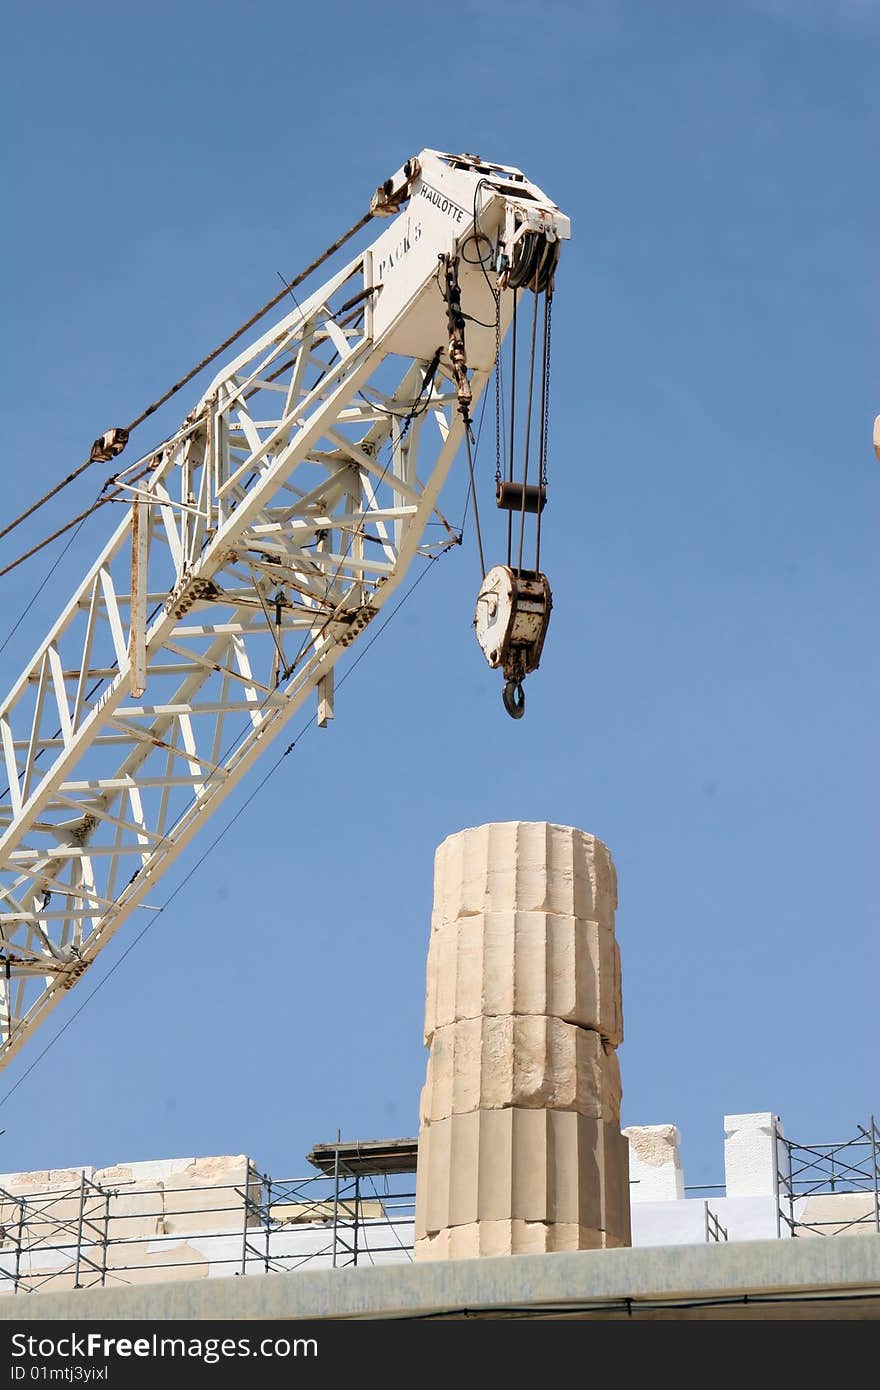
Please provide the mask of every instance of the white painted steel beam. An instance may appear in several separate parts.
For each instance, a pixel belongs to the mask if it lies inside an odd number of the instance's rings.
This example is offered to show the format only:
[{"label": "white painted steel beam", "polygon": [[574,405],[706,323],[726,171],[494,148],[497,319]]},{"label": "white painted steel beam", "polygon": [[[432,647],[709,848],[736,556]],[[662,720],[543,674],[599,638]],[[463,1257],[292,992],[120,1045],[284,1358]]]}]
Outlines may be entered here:
[{"label": "white painted steel beam", "polygon": [[[146,460],[150,470],[134,484],[126,514],[0,706],[0,1066],[6,1063],[84,971],[239,780],[310,696],[319,700],[319,723],[332,717],[333,666],[392,596],[416,556],[431,551],[422,538],[464,434],[447,348],[446,310],[435,275],[439,253],[469,245],[494,248],[520,194],[567,235],[567,222],[549,200],[517,172],[423,152],[409,202],[365,254],[356,257],[220,372],[176,435]],[[470,253],[461,270],[474,401],[478,400],[494,364],[496,338],[490,323],[496,307],[484,268]],[[509,323],[510,292],[501,297],[501,334]],[[477,200],[482,241],[474,243],[472,209]]]}]

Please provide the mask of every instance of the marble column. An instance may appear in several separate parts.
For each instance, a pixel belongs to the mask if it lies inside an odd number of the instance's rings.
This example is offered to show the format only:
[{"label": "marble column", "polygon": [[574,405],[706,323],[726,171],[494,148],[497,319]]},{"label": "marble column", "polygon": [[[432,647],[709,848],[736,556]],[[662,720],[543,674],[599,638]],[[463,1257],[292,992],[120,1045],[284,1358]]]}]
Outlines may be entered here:
[{"label": "marble column", "polygon": [[621,1088],[616,1049],[623,1037],[619,950],[614,935],[616,875],[608,849],[601,841],[579,830],[541,821],[488,824],[450,836],[436,853],[434,905],[427,971],[425,1041],[430,1050],[421,1103],[416,1215],[416,1259],[440,1259],[527,1252],[618,1247],[630,1244],[627,1142],[619,1126]]}]

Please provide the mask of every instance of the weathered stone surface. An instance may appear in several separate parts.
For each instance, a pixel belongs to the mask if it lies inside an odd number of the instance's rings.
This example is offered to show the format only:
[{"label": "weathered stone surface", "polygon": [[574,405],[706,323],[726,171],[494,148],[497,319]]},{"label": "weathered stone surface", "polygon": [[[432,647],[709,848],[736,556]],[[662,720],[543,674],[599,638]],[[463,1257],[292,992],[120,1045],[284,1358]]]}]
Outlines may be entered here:
[{"label": "weathered stone surface", "polygon": [[[566,1111],[510,1109],[473,1111],[423,1126],[420,1135],[419,1178],[416,1213],[416,1238],[457,1226],[478,1222],[516,1219],[532,1222],[571,1224],[595,1230],[607,1229],[618,1241],[629,1242],[628,1202],[625,1223],[620,1209],[619,1170],[626,1174],[626,1148],[617,1125]],[[610,1208],[616,1223],[612,1226],[608,1214]]]},{"label": "weathered stone surface", "polygon": [[620,1078],[614,1049],[623,1036],[619,953],[614,936],[616,877],[607,848],[577,829],[542,823],[511,823],[483,826],[448,837],[435,858],[435,897],[427,969],[425,1039],[431,1050],[422,1098],[415,1229],[417,1258],[455,1258],[516,1251],[589,1248],[630,1244],[627,1145],[619,1130]]},{"label": "weathered stone surface", "polygon": [[[252,1167],[244,1155],[194,1160],[184,1170],[168,1176],[162,1185],[163,1218],[159,1234],[192,1233],[225,1230],[241,1230],[243,1223],[246,1186],[254,1199],[258,1200],[259,1192]],[[247,1221],[250,1226],[258,1218],[254,1216]]]},{"label": "weathered stone surface", "polygon": [[85,1241],[97,1238],[109,1209],[111,1238],[124,1252],[130,1242],[176,1233],[240,1232],[245,1225],[259,1224],[259,1211],[246,1211],[245,1190],[256,1205],[260,1199],[259,1183],[250,1160],[243,1154],[149,1161],[96,1169],[47,1170],[6,1175],[0,1184],[0,1225],[3,1243],[14,1245],[22,1208],[16,1197],[24,1197],[29,1246],[50,1250],[74,1245],[80,1216],[82,1176],[87,1180],[83,1210]]},{"label": "weathered stone surface", "polygon": [[507,822],[486,825],[452,834],[439,846],[435,858],[435,890],[432,923],[435,928],[460,918],[493,911],[512,910],[546,912],[579,917],[586,920],[611,921],[617,902],[616,875],[609,851],[601,841],[577,829],[543,822]]},{"label": "weathered stone surface", "polygon": [[566,915],[552,915],[544,912],[492,911],[442,925],[431,933],[427,966],[425,1040],[429,1044],[435,1029],[461,1020],[489,1015],[533,1014],[553,1016],[599,1032],[616,1047],[623,1039],[622,999],[619,950],[610,925]]},{"label": "weathered stone surface", "polygon": [[629,1127],[623,1131],[629,1142],[630,1179],[632,1184],[632,1200],[638,1202],[651,1202],[684,1199],[684,1180],[680,1154],[680,1135],[675,1125],[658,1125]]},{"label": "weathered stone surface", "polygon": [[[148,1242],[132,1245],[123,1244],[115,1249],[111,1246],[108,1269],[124,1269],[124,1282],[133,1284],[209,1277],[209,1264],[205,1253],[185,1241],[177,1243],[166,1243],[158,1250]],[[111,1287],[119,1281],[109,1272],[107,1281]]]},{"label": "weathered stone surface", "polygon": [[[40,1246],[65,1246],[76,1240],[74,1234],[80,1217],[82,1181],[91,1182],[93,1171],[90,1167],[6,1174],[0,1180],[0,1227],[3,1233],[3,1245],[14,1246],[17,1242],[22,1214],[27,1226],[27,1244]],[[103,1215],[103,1204],[94,1194],[93,1189],[87,1186],[86,1215],[91,1216],[96,1210]]]},{"label": "weathered stone surface", "polygon": [[597,1033],[544,1015],[527,1016],[504,1015],[469,1019],[437,1029],[433,1035],[420,1111],[421,1122],[434,1123],[449,1116],[474,1110],[514,1107],[576,1111],[590,1117],[618,1123],[621,1095],[620,1073],[616,1053]]},{"label": "weathered stone surface", "polygon": [[83,1176],[88,1181],[93,1180],[95,1171],[91,1166],[85,1166],[80,1168],[72,1168],[11,1173],[0,1175],[0,1190],[18,1195],[25,1194],[51,1192],[70,1192],[79,1190]]},{"label": "weathered stone surface", "polygon": [[441,1231],[421,1238],[415,1243],[415,1259],[420,1260],[443,1260],[516,1254],[609,1248],[614,1242],[607,1239],[604,1231],[558,1222],[551,1223],[505,1220],[501,1221],[482,1221]]},{"label": "weathered stone surface", "polygon": [[797,1237],[838,1235],[853,1236],[876,1235],[874,1192],[850,1192],[846,1193],[827,1193],[798,1200],[795,1207],[795,1219],[802,1224],[797,1229]]}]

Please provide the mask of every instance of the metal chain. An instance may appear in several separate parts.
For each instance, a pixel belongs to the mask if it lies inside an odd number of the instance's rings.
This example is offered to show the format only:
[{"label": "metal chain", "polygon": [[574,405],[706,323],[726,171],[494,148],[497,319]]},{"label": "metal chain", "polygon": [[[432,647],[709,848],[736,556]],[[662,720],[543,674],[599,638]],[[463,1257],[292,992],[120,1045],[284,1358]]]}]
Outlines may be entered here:
[{"label": "metal chain", "polygon": [[[543,357],[539,462],[540,485],[546,490],[548,479],[549,423],[550,401],[550,362],[552,315],[552,288],[548,287],[545,297],[543,337]],[[540,574],[542,506],[539,498],[536,531],[535,571]]]},{"label": "metal chain", "polygon": [[502,382],[500,348],[501,342],[501,296],[500,291],[495,291],[495,305],[496,309],[495,326],[495,473],[496,492],[502,481],[501,450],[502,446],[501,435],[501,404]]},{"label": "metal chain", "polygon": [[[537,329],[538,301],[538,292],[535,290],[531,332],[531,338],[528,377],[528,390],[526,416],[524,434],[524,457],[522,481],[522,501],[520,511],[520,528],[517,563],[516,570],[521,573],[525,531],[526,503],[526,488],[528,483],[532,427]],[[538,445],[539,459],[537,464],[540,471],[541,436],[539,432]],[[542,397],[544,384],[542,376]]]},{"label": "metal chain", "polygon": [[478,555],[482,579],[486,574],[472,444],[470,409],[472,398],[471,386],[467,373],[467,359],[465,335],[465,317],[462,311],[459,278],[459,258],[448,252],[439,260],[443,276],[442,283],[438,273],[437,283],[447,307],[447,323],[449,334],[448,353],[450,360],[452,378],[457,388],[458,408],[463,421],[469,473],[469,488],[473,509]]},{"label": "metal chain", "polygon": [[[516,400],[517,346],[517,313],[518,291],[514,288],[513,295],[511,330],[511,342],[510,357],[511,361],[510,376],[511,385],[510,402],[510,440],[508,474],[509,481],[513,482],[514,472],[514,443]],[[506,562],[509,569],[512,565],[512,526],[513,520],[512,511],[508,511],[507,530],[507,557]]]},{"label": "metal chain", "polygon": [[540,481],[546,487],[548,480],[549,426],[550,406],[550,368],[552,313],[552,291],[548,289],[545,300],[544,333],[544,372],[542,412],[541,471]]}]

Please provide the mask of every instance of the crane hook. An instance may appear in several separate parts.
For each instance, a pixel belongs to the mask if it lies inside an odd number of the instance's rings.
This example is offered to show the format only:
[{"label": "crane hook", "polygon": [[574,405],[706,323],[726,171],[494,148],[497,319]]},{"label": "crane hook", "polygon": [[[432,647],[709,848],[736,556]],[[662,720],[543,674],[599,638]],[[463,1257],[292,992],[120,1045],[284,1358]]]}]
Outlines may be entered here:
[{"label": "crane hook", "polygon": [[503,701],[505,708],[510,716],[515,719],[519,719],[523,717],[525,710],[525,695],[521,681],[511,679],[506,682],[503,691]]}]

